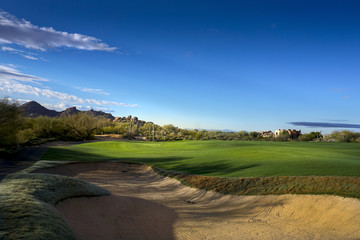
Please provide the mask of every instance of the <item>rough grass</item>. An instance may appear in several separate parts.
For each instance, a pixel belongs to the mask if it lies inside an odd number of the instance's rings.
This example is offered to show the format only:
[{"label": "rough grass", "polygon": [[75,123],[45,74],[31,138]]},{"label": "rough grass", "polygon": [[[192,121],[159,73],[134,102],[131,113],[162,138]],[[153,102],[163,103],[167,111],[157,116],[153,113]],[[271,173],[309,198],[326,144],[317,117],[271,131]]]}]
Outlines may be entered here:
[{"label": "rough grass", "polygon": [[[23,171],[6,177],[0,184],[0,239],[4,240],[33,239],[39,240],[40,239],[76,239],[75,235],[65,221],[62,215],[58,213],[54,206],[56,203],[67,198],[86,196],[95,196],[108,195],[109,191],[93,184],[79,179],[59,175],[27,173]],[[33,171],[37,168],[33,166]]]},{"label": "rough grass", "polygon": [[360,199],[360,178],[358,177],[321,176],[286,176],[264,177],[227,178],[203,176],[187,174],[161,169],[162,168],[153,167],[154,171],[163,176],[175,178],[182,182],[183,184],[205,190],[211,190],[225,194],[244,195],[270,195],[293,194],[324,194],[358,198]]},{"label": "rough grass", "polygon": [[235,141],[191,141],[169,142],[146,142],[118,141],[81,144],[68,147],[60,147],[50,148],[42,159],[51,160],[82,161],[122,161],[149,164],[165,169],[199,175],[225,177],[250,177],[283,176],[360,176],[360,143],[354,143],[277,142]]}]

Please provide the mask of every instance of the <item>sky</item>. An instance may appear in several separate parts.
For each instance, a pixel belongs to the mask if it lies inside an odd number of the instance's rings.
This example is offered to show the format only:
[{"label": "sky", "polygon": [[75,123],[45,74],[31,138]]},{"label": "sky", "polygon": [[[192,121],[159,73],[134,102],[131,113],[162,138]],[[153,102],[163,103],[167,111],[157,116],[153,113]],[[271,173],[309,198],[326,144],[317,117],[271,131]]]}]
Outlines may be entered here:
[{"label": "sky", "polygon": [[139,1],[97,1],[1,0],[0,8],[0,98],[6,97],[21,103],[34,100],[51,109],[60,110],[73,106],[83,110],[94,109],[109,112],[116,116],[132,115],[146,121],[152,121],[160,125],[171,124],[182,128],[246,130],[255,131],[294,128],[303,132],[320,131],[327,133],[337,130],[359,131],[360,127],[360,67],[360,1],[225,1]]}]

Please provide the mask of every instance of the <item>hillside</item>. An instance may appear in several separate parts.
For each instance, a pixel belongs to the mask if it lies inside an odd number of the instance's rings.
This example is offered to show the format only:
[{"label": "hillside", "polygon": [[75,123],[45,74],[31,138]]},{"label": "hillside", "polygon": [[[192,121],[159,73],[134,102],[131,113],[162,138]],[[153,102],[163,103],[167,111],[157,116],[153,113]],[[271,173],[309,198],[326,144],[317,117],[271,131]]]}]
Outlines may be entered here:
[{"label": "hillside", "polygon": [[50,110],[46,108],[37,102],[35,101],[31,101],[21,105],[21,107],[24,111],[25,116],[28,117],[35,118],[39,116],[55,117],[59,117],[61,113],[54,110]]},{"label": "hillside", "polygon": [[25,117],[29,117],[34,118],[41,116],[53,117],[70,116],[74,114],[76,114],[80,112],[90,113],[94,115],[95,116],[102,116],[113,121],[115,118],[112,114],[103,112],[104,111],[94,111],[96,110],[82,111],[75,108],[77,107],[70,107],[63,111],[57,111],[48,109],[37,102],[35,101],[31,101],[21,105],[21,107],[24,111],[24,113]]}]

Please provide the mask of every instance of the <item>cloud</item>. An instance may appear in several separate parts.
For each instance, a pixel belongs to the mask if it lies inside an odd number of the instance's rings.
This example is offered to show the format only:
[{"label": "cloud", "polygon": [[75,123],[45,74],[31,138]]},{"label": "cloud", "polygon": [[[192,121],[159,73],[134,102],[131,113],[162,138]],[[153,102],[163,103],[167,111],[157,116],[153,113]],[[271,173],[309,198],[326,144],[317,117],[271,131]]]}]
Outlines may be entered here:
[{"label": "cloud", "polygon": [[30,82],[34,83],[39,82],[44,82],[49,80],[42,78],[35,76],[22,73],[13,67],[2,65],[0,65],[0,80],[12,80],[26,82]]},{"label": "cloud", "polygon": [[3,46],[1,48],[2,51],[6,51],[18,53],[23,53],[24,51],[12,48],[13,47]]},{"label": "cloud", "polygon": [[335,128],[360,128],[360,124],[350,124],[340,123],[322,122],[290,122],[287,124],[291,124],[297,126],[314,127]]},{"label": "cloud", "polygon": [[100,94],[106,95],[110,95],[110,94],[101,89],[97,89],[85,88],[80,88],[81,91],[86,92]]},{"label": "cloud", "polygon": [[56,104],[52,104],[39,101],[40,104],[49,109],[60,111],[62,111],[70,107],[75,107],[80,110],[85,111],[93,109],[94,110],[106,112],[112,112],[114,111],[106,107],[100,107],[86,106],[74,104],[68,104],[62,103]]},{"label": "cloud", "polygon": [[37,58],[32,56],[24,55],[25,58],[32,60],[40,60]]},{"label": "cloud", "polygon": [[94,99],[86,98],[81,98],[77,96],[44,88],[40,88],[39,86],[33,86],[29,84],[24,84],[24,82],[29,83],[35,84],[39,84],[39,82],[48,81],[47,79],[41,78],[36,76],[24,74],[13,68],[4,65],[0,65],[0,92],[11,94],[15,93],[25,95],[29,95],[39,97],[44,97],[50,99],[54,99],[62,103],[67,104],[72,106],[75,105],[88,106],[91,108],[104,108],[104,106],[110,106],[133,107],[137,107],[137,104],[130,104],[119,102]]},{"label": "cloud", "polygon": [[0,44],[18,44],[30,49],[35,49],[43,51],[50,49],[65,47],[70,48],[74,48],[83,50],[114,51],[118,48],[108,46],[97,38],[77,33],[71,33],[54,30],[52,27],[41,27],[34,25],[30,22],[23,19],[19,19],[12,15],[4,11],[0,10]]},{"label": "cloud", "polygon": [[323,121],[339,122],[346,122],[349,120],[341,119],[320,119]]},{"label": "cloud", "polygon": [[16,98],[14,99],[15,98],[10,98],[6,97],[5,99],[6,99],[11,102],[14,103],[23,104],[27,102],[28,102],[33,100],[27,99]]},{"label": "cloud", "polygon": [[48,89],[45,89],[9,80],[5,80],[0,78],[0,91],[11,93],[16,93],[33,95],[39,97],[43,97],[56,99],[66,103],[71,103],[72,105],[77,104],[86,104],[102,106],[105,105],[111,106],[134,107],[138,106],[135,104],[128,104],[119,102],[102,100],[83,98],[73,95]]},{"label": "cloud", "polygon": [[19,55],[23,57],[31,60],[35,60],[38,61],[39,59],[33,56],[29,56],[32,55],[37,55],[35,54],[30,52],[26,52],[21,50],[10,47],[4,46],[2,46],[1,49],[2,51],[7,52],[8,52]]},{"label": "cloud", "polygon": [[[6,51],[12,53],[12,54],[16,54],[28,59],[33,60],[39,60],[39,58],[33,57],[35,56],[29,56],[32,55],[37,55],[35,54],[30,52],[26,52],[21,50],[6,46],[2,46],[1,49],[2,51]],[[41,58],[41,60],[44,60],[45,62],[45,59]]]}]

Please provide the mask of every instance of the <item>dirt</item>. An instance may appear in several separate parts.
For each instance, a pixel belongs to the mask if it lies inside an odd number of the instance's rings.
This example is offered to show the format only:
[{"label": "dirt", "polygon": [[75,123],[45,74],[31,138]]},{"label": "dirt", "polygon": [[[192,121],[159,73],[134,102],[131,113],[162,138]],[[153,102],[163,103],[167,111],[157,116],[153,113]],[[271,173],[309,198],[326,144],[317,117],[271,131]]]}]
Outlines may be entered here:
[{"label": "dirt", "polygon": [[115,163],[83,163],[79,164],[71,164],[55,168],[40,170],[43,172],[60,174],[77,177],[94,183],[108,189],[113,193],[109,196],[88,198],[84,197],[65,200],[57,205],[57,209],[63,214],[79,239],[218,239],[360,239],[360,203],[358,199],[319,195],[243,196],[225,195],[213,192],[186,187],[177,180],[160,176],[149,167],[135,164]]}]

